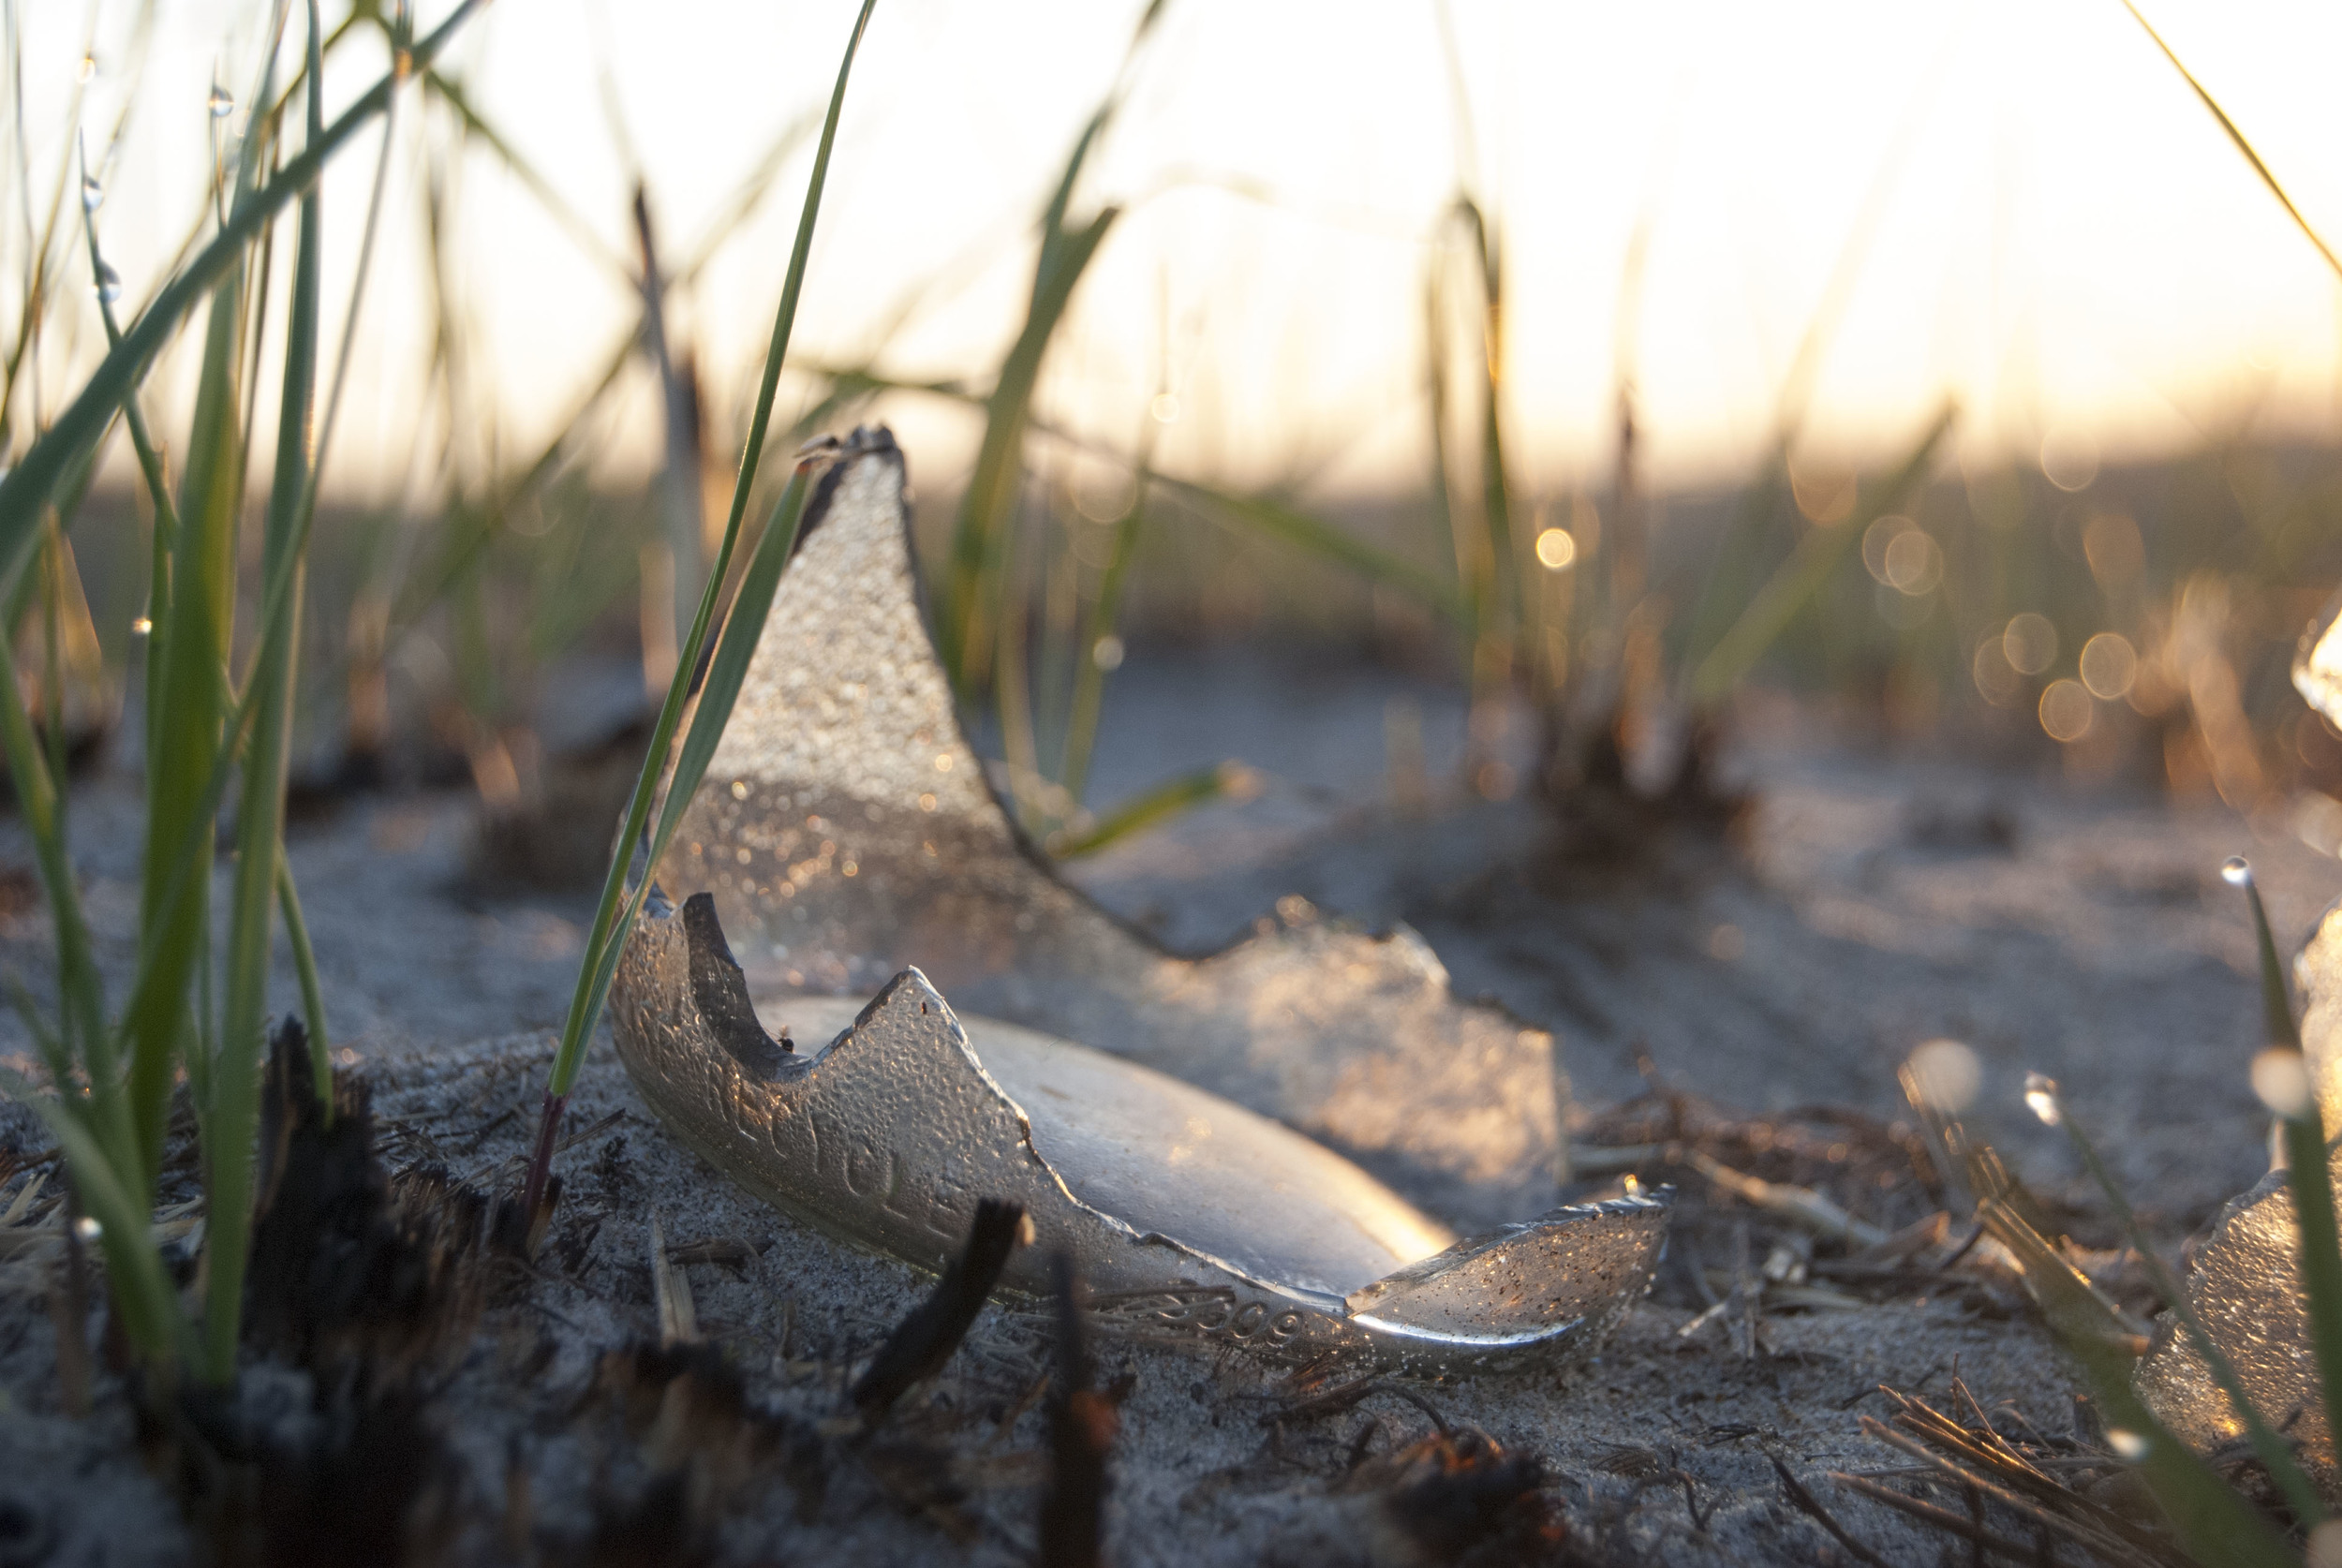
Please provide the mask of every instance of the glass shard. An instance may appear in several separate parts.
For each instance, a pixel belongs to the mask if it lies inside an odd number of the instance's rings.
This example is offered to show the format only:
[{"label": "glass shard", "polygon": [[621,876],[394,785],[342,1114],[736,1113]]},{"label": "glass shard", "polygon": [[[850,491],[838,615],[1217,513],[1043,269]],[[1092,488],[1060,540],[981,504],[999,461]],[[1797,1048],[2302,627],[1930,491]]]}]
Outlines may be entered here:
[{"label": "glass shard", "polygon": [[1036,1293],[1052,1247],[1075,1251],[1102,1317],[1140,1333],[1306,1353],[1360,1345],[1396,1365],[1448,1369],[1589,1349],[1645,1290],[1664,1240],[1667,1203],[1645,1196],[1551,1210],[1564,1082],[1549,1035],[1490,1007],[1460,1004],[1430,948],[1405,929],[1380,938],[1297,912],[1224,953],[1191,958],[1165,951],[1062,882],[1010,823],[966,741],[918,607],[901,453],[884,431],[859,431],[819,481],[729,726],[658,879],[662,894],[630,939],[613,991],[614,1028],[630,1075],[670,1128],[744,1186],[813,1223],[924,1267],[941,1266],[981,1195],[1023,1201],[1041,1234],[1003,1284]]}]

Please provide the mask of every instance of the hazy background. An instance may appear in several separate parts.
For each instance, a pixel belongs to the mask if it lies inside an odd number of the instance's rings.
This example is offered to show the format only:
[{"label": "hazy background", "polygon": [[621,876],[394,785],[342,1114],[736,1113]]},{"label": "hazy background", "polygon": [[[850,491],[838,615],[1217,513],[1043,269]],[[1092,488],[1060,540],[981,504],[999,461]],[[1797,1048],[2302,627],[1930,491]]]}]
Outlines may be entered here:
[{"label": "hazy background", "polygon": [[[1954,393],[1964,458],[2037,451],[2045,437],[2114,461],[2249,436],[2325,437],[2336,422],[2336,282],[2117,0],[1897,5],[1452,5],[1453,61],[1433,5],[1276,6],[1179,0],[1131,68],[1129,101],[1076,200],[1130,206],[1083,285],[1040,400],[1048,417],[1125,448],[1159,385],[1178,400],[1159,460],[1165,468],[1257,483],[1309,461],[1331,496],[1420,482],[1424,250],[1460,179],[1502,222],[1509,269],[1505,415],[1525,479],[1538,489],[1595,481],[1608,463],[1616,378],[1630,366],[1655,483],[1736,479],[1766,443],[1801,343],[1813,334],[1806,450],[1876,457]],[[426,160],[444,160],[475,408],[463,436],[514,451],[541,441],[636,318],[629,198],[639,169],[669,250],[685,254],[773,139],[822,105],[852,11],[846,4],[500,0],[456,44],[450,69],[583,222],[583,237],[411,94],[397,127],[384,241],[328,489],[379,499],[409,483],[425,385],[429,271],[418,259]],[[1117,78],[1136,6],[882,0],[849,101],[799,331],[805,358],[986,382],[1030,288],[1031,223],[1080,125]],[[127,134],[111,156],[101,231],[133,301],[142,298],[196,218],[208,151],[212,79],[246,90],[265,7],[202,0],[165,5]],[[2238,119],[2313,222],[2342,231],[2341,14],[2326,5],[2159,3],[2149,15]],[[810,144],[674,308],[677,339],[697,348],[724,453],[762,354]],[[130,83],[131,4],[18,6],[25,71],[18,114],[44,200],[86,41],[96,63],[82,118],[98,159]],[[927,481],[955,488],[976,421],[926,399],[887,406]],[[359,146],[329,174],[329,314],[344,302],[374,157]],[[645,369],[596,443],[598,478],[622,483],[651,462],[659,422]],[[370,81],[382,51],[369,36],[327,72],[343,96]],[[46,371],[49,397],[92,361],[94,312],[80,343]],[[190,339],[154,383],[164,402],[192,376]],[[0,277],[20,277],[24,222],[7,214]]]}]

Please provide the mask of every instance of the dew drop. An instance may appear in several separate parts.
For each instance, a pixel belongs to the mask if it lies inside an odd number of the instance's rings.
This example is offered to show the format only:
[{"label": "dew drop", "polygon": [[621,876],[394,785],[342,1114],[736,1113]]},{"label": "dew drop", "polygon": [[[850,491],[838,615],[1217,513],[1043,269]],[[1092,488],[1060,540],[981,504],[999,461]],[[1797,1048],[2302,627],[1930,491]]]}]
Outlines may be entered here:
[{"label": "dew drop", "polygon": [[2231,856],[2221,865],[2220,872],[2223,880],[2232,887],[2245,888],[2253,885],[2253,874],[2248,861],[2240,856]]},{"label": "dew drop", "polygon": [[207,102],[210,113],[214,119],[225,119],[234,111],[235,102],[232,96],[224,87],[215,84],[211,90]]},{"label": "dew drop", "polygon": [[78,63],[76,73],[77,81],[86,83],[94,79],[98,69],[97,62],[94,53],[85,52]]},{"label": "dew drop", "polygon": [[2026,1077],[2023,1096],[2026,1105],[2044,1125],[2056,1128],[2062,1122],[2062,1112],[2058,1099],[2058,1088],[2055,1081],[2038,1072],[2029,1072]]},{"label": "dew drop", "polygon": [[96,1243],[102,1235],[102,1227],[98,1220],[86,1215],[75,1220],[75,1235],[82,1243]]},{"label": "dew drop", "polygon": [[730,792],[735,800],[746,800],[749,792],[749,788],[745,780],[734,780],[730,786]]},{"label": "dew drop", "polygon": [[96,274],[96,290],[99,299],[111,304],[121,297],[122,288],[120,276],[111,264],[100,262]]},{"label": "dew drop", "polygon": [[2107,1437],[2109,1448],[2120,1458],[2127,1462],[2135,1463],[2143,1459],[2149,1452],[2150,1444],[2144,1435],[2124,1428],[2108,1428]]},{"label": "dew drop", "polygon": [[151,634],[153,628],[152,619],[144,614],[134,618],[130,624],[131,635],[142,637]]},{"label": "dew drop", "polygon": [[84,175],[82,181],[82,202],[85,213],[96,213],[102,205],[104,197],[103,186],[95,176]]}]

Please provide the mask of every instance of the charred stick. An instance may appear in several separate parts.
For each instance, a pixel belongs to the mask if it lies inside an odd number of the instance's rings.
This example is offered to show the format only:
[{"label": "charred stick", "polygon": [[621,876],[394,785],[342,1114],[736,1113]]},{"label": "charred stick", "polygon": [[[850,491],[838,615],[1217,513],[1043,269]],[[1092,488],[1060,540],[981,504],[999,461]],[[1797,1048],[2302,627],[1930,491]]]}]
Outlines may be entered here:
[{"label": "charred stick", "polygon": [[924,1302],[908,1314],[888,1338],[850,1393],[851,1401],[867,1424],[874,1425],[912,1384],[939,1371],[967,1334],[994,1288],[1013,1250],[1029,1230],[1021,1204],[985,1198],[978,1203],[966,1247]]}]

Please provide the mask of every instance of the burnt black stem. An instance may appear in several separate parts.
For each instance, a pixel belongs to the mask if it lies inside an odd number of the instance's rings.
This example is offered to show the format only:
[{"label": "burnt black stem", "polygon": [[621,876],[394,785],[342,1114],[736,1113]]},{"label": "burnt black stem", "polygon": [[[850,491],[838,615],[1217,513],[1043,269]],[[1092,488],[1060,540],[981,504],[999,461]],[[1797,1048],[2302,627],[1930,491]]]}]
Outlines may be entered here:
[{"label": "burnt black stem", "polygon": [[522,1212],[525,1219],[532,1219],[543,1198],[569,1096],[549,1091],[543,1097],[538,1140],[532,1153],[523,1191]]}]

